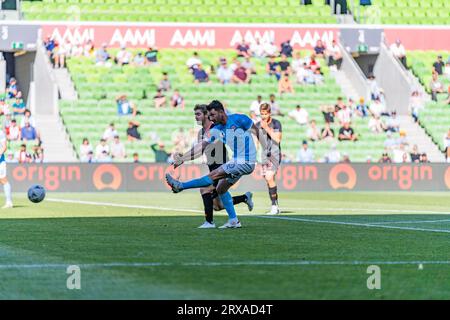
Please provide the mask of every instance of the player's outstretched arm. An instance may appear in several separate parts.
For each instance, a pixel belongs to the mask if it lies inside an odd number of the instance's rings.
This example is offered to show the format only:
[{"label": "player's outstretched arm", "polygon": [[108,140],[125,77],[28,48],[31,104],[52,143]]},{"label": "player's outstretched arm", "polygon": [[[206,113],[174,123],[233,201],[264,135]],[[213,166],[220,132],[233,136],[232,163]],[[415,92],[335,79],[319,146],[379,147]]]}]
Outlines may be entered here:
[{"label": "player's outstretched arm", "polygon": [[196,159],[200,157],[203,153],[206,147],[209,143],[208,141],[201,141],[192,147],[189,151],[184,154],[180,155],[175,155],[174,160],[174,168],[176,168],[182,164],[186,161],[188,161]]}]

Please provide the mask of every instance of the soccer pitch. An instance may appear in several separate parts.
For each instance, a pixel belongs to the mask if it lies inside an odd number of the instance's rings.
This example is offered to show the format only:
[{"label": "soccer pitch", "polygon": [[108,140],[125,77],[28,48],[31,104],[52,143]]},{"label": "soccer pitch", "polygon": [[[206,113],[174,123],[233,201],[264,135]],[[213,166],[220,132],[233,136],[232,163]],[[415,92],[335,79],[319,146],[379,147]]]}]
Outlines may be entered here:
[{"label": "soccer pitch", "polygon": [[[15,194],[15,209],[1,211],[0,234],[0,298],[5,299],[450,299],[450,198],[447,193],[338,193],[282,193],[279,202],[283,212],[280,216],[267,216],[263,214],[269,207],[268,194],[260,193],[254,194],[255,208],[250,214],[244,204],[237,207],[243,229],[201,230],[196,228],[203,222],[202,203],[198,192],[185,192],[176,195],[168,193],[109,193],[49,194],[44,202],[37,204],[30,203],[23,194]],[[78,265],[81,271],[81,289],[69,290],[66,285],[69,276],[66,272],[69,265]],[[381,289],[369,290],[367,285],[369,265],[379,265],[381,273]],[[216,224],[220,225],[226,221],[225,213],[216,214]]]}]

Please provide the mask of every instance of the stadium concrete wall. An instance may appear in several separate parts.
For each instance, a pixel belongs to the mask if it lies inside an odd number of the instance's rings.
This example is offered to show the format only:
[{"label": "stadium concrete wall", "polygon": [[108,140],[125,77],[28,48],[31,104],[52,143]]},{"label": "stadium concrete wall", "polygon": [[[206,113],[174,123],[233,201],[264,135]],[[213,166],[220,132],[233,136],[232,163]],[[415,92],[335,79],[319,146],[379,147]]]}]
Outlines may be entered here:
[{"label": "stadium concrete wall", "polygon": [[[25,192],[32,184],[41,184],[50,192],[109,192],[113,191],[124,192],[145,192],[150,191],[169,192],[170,189],[165,182],[165,175],[168,171],[183,181],[199,177],[207,172],[206,165],[185,165],[175,170],[170,165],[150,163],[126,164],[93,164],[66,163],[62,164],[8,164],[8,177],[15,192]],[[444,164],[355,164],[283,164],[278,172],[277,178],[279,190],[283,192],[294,191],[450,191],[450,164]],[[266,183],[260,173],[260,167],[258,166],[252,174],[241,179],[232,189],[240,192],[245,191],[267,191]]]}]

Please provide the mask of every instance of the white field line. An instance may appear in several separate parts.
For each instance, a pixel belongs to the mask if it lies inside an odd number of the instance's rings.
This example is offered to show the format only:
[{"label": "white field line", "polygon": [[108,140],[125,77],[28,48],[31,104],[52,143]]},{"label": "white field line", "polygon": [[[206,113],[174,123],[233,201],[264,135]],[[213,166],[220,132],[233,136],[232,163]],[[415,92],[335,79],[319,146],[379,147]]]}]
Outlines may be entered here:
[{"label": "white field line", "polygon": [[283,220],[296,221],[316,223],[335,224],[340,225],[357,226],[371,228],[399,229],[400,230],[420,231],[425,232],[450,233],[450,230],[436,229],[429,229],[410,227],[391,226],[387,225],[383,225],[368,223],[345,222],[328,220],[321,220],[301,218],[294,217],[272,216],[254,216],[254,217],[270,219],[278,219]]},{"label": "white field line", "polygon": [[[358,226],[371,228],[378,228],[395,229],[415,231],[429,232],[433,232],[450,233],[450,230],[434,229],[428,229],[408,227],[392,226],[368,223],[344,222],[328,220],[321,220],[301,218],[288,217],[280,216],[265,216],[253,215],[249,214],[247,215],[240,215],[243,216],[259,218],[279,219],[286,220],[307,222],[316,223],[322,223],[344,225],[354,226]],[[104,202],[84,201],[77,200],[57,199],[51,198],[46,201],[69,203],[103,206],[108,206],[130,208],[136,208],[157,210],[166,211],[171,211],[190,212],[201,213],[203,212],[198,210],[170,208],[154,206],[133,205],[123,204],[117,204]]]},{"label": "white field line", "polygon": [[182,262],[178,263],[174,262],[121,262],[99,263],[84,263],[80,264],[74,263],[69,263],[25,264],[0,264],[0,270],[9,269],[39,269],[66,268],[71,265],[76,265],[82,269],[128,268],[162,267],[216,267],[239,266],[297,266],[320,265],[328,266],[329,265],[345,265],[349,266],[368,265],[428,265],[450,265],[450,261],[448,260],[435,261],[431,260],[417,261],[317,261],[296,260],[292,261],[246,261],[224,262]]},{"label": "white field line", "polygon": [[332,211],[355,212],[363,211],[368,212],[373,212],[398,213],[411,213],[434,214],[446,214],[450,215],[450,212],[438,211],[417,210],[397,209],[381,209],[359,208],[299,208],[281,207],[281,210],[288,210],[311,211],[326,211],[324,212]]},{"label": "white field line", "polygon": [[441,220],[421,220],[403,221],[392,221],[374,222],[370,224],[406,224],[425,223],[433,223],[446,222],[450,222],[450,219],[443,219]]}]

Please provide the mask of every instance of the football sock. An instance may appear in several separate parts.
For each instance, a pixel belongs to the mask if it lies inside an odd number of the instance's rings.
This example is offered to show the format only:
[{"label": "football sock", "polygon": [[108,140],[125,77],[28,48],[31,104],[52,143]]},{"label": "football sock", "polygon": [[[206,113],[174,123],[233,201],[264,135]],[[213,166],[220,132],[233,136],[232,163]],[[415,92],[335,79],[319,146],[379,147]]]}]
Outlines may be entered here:
[{"label": "football sock", "polygon": [[239,196],[235,196],[232,198],[233,202],[234,205],[248,201],[247,200],[247,196],[245,195],[241,195]]},{"label": "football sock", "polygon": [[207,175],[200,178],[191,180],[181,183],[182,190],[183,189],[189,189],[196,188],[207,187],[213,184],[213,180],[208,176]]},{"label": "football sock", "polygon": [[11,194],[11,186],[9,182],[8,182],[2,187],[4,187],[4,191],[6,199],[7,202],[11,202],[12,201]]},{"label": "football sock", "polygon": [[202,197],[204,206],[205,216],[205,220],[210,223],[213,223],[213,201],[212,194],[208,192],[209,193],[203,194],[202,193]]},{"label": "football sock", "polygon": [[230,221],[235,220],[237,220],[236,214],[233,203],[233,200],[230,193],[228,192],[225,193],[220,195],[219,195],[222,201],[224,207],[229,217],[229,219]]},{"label": "football sock", "polygon": [[274,187],[269,187],[269,195],[273,206],[274,205],[278,205],[278,199],[277,188],[276,186]]}]

